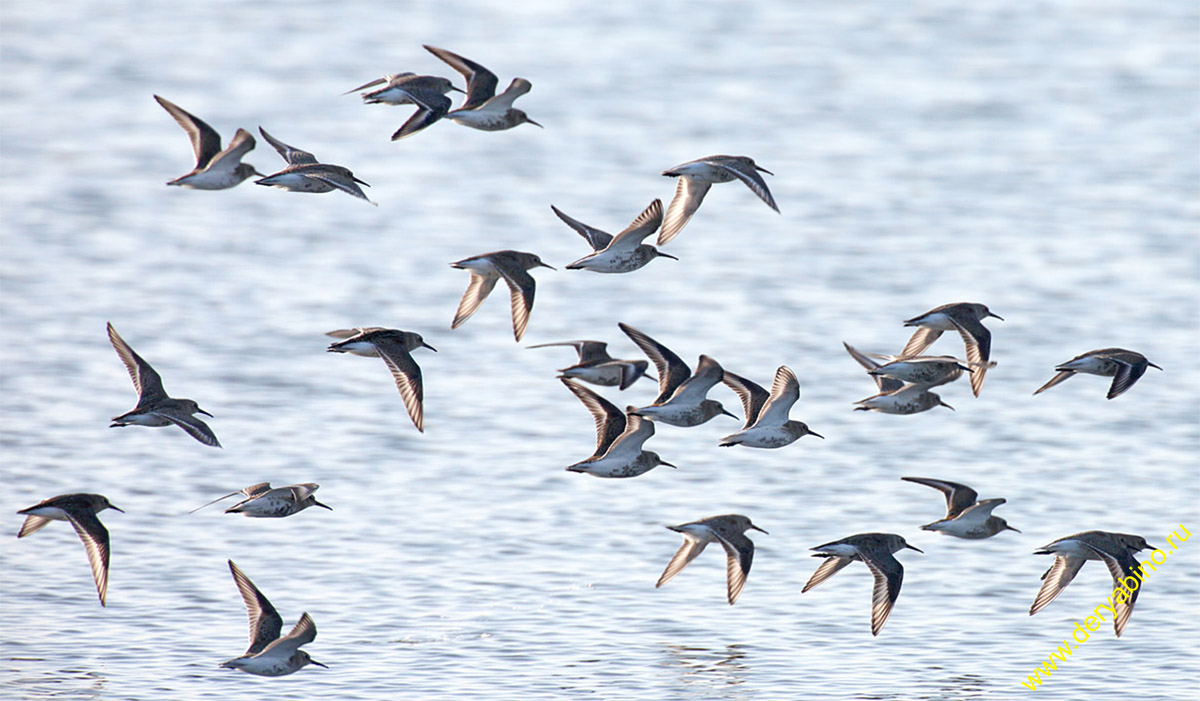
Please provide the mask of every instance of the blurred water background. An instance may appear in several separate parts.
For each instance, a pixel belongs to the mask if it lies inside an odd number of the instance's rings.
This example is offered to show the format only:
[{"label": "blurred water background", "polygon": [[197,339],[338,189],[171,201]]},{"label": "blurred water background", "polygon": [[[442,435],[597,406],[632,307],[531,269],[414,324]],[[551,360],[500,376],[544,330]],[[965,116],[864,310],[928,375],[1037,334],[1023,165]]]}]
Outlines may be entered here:
[{"label": "blurred water background", "polygon": [[[1017,697],[1027,676],[1112,589],[1106,568],[1092,562],[1058,600],[1034,618],[1026,614],[1050,559],[1031,551],[1060,536],[1091,528],[1142,534],[1155,545],[1180,524],[1199,530],[1197,357],[1200,8],[1193,2],[553,2],[5,2],[0,12],[0,274],[1,508],[10,537],[0,538],[0,698],[244,698],[999,699]],[[824,435],[773,452],[716,447],[739,423],[724,416],[695,429],[661,428],[647,446],[675,465],[629,480],[602,480],[562,470],[592,452],[592,419],[552,374],[572,361],[570,349],[525,350],[527,344],[581,338],[606,339],[617,357],[639,357],[616,322],[640,327],[692,363],[701,352],[767,387],[781,363],[797,370],[803,395],[791,414]],[[1184,698],[1195,692],[1199,542],[1188,542],[1152,575],[1121,640],[1105,624],[1037,693],[1040,698]],[[977,400],[963,380],[941,392],[953,407],[906,418],[851,411],[875,386],[840,346],[897,353],[909,336],[901,320],[953,301],[982,301],[1006,320],[990,320],[996,366]],[[768,169],[780,216],[738,184],[718,186],[663,260],[623,277],[563,270],[587,245],[552,215],[549,205],[613,233],[675,185],[660,170],[712,153],[748,154]],[[368,181],[378,209],[343,194],[299,195],[247,184],[219,193],[164,187],[193,164],[185,135],[151,97],[156,92],[209,122],[224,136],[259,127]],[[420,45],[443,46],[535,87],[516,104],[545,126],[484,134],[443,121],[411,139],[388,141],[410,109],[365,105],[345,89],[403,69],[461,79]],[[330,667],[267,680],[216,668],[246,647],[246,614],[224,562],[236,560],[291,624],[308,610],[321,634],[306,650]],[[860,564],[801,597],[813,546],[865,530],[899,532],[927,554],[904,551],[904,590],[880,637],[869,635],[870,576]],[[226,448],[210,450],[175,429],[108,429],[106,420],[136,403],[128,378],[103,332],[107,320],[160,372],[171,395],[197,399]],[[448,327],[468,276],[446,263],[503,248],[534,251],[560,270],[537,270],[537,301],[524,343],[514,344],[503,286],[462,329]],[[653,585],[680,539],[662,526],[735,511],[767,529],[739,604],[724,603],[724,555],[713,548],[663,589]],[[382,362],[324,353],[327,329],[373,324],[417,331],[440,352],[416,354],[425,372],[427,433],[415,432]],[[109,606],[100,608],[77,536],[63,523],[18,542],[19,508],[69,491],[103,492],[128,513],[104,512],[113,543]],[[1022,531],[971,543],[919,531],[943,511],[939,493],[897,479],[908,474],[961,481],[1009,502],[996,512]],[[187,509],[262,480],[318,483],[329,506],[276,522]],[[1161,366],[1115,402],[1104,400],[1108,379],[1083,376],[1034,398],[1056,363],[1107,345],[1136,349]],[[654,384],[643,380],[625,392],[603,391],[617,405],[650,403]],[[246,160],[268,174],[283,163],[262,139]],[[959,339],[946,335],[932,350],[961,355]],[[710,395],[735,409],[735,395],[719,385]]]}]

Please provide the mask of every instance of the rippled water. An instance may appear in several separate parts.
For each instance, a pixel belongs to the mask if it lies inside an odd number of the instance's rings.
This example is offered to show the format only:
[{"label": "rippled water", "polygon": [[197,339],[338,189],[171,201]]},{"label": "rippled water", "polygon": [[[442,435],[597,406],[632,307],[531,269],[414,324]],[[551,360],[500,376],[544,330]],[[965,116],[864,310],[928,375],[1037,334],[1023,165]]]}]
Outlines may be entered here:
[{"label": "rippled water", "polygon": [[[104,512],[114,543],[108,608],[99,608],[80,543],[65,523],[0,548],[0,696],[15,698],[528,698],[1006,698],[1109,592],[1110,578],[1097,562],[1038,617],[1026,615],[1048,560],[1029,553],[1055,537],[1090,528],[1138,533],[1157,545],[1181,522],[1197,530],[1198,355],[1198,9],[1190,2],[646,3],[114,3],[9,1],[0,10],[0,157],[3,253],[0,507],[15,534],[18,509],[67,491],[103,492],[128,513]],[[525,350],[522,345],[574,338],[606,338],[620,357],[637,357],[615,322],[641,327],[692,363],[700,352],[765,385],[781,363],[799,373],[803,396],[792,413],[826,436],[769,452],[715,447],[737,424],[726,417],[691,430],[663,426],[648,446],[676,465],[632,480],[604,481],[561,470],[592,451],[591,418],[551,375],[570,361],[569,349]],[[1194,692],[1198,545],[1189,542],[1153,575],[1121,640],[1102,627],[1037,694],[1049,698],[1180,698]],[[850,411],[874,387],[840,345],[894,353],[908,338],[900,320],[960,299],[991,306],[995,368],[978,400],[962,381],[942,393],[956,409],[898,418]],[[663,260],[627,277],[561,270],[587,247],[549,212],[549,205],[612,232],[674,186],[660,170],[709,153],[750,154],[768,169],[780,216],[739,185],[718,186]],[[251,185],[212,194],[163,187],[192,164],[184,134],[150,97],[156,92],[207,120],[224,135],[258,126],[366,179],[379,209],[344,195],[296,195]],[[444,46],[535,86],[518,104],[543,125],[490,134],[441,123],[399,144],[387,141],[409,110],[366,106],[341,91],[389,71],[448,72],[421,44]],[[216,668],[245,648],[245,615],[224,561],[234,558],[291,623],[308,610],[321,633],[306,649],[331,667],[265,680]],[[903,553],[907,581],[880,637],[869,636],[869,574],[858,564],[803,597],[811,546],[861,531],[899,531],[927,554]],[[467,277],[445,263],[502,247],[536,251],[560,271],[538,270],[539,296],[525,344],[514,344],[503,290],[457,332],[447,329]],[[199,400],[226,449],[209,450],[177,430],[107,429],[107,418],[134,406],[130,382],[103,334],[107,320],[160,372],[170,393]],[[662,526],[725,512],[748,513],[762,528],[754,570],[737,606],[724,604],[724,557],[709,551],[665,588],[652,586],[680,540]],[[427,434],[413,431],[382,362],[324,353],[324,331],[361,323],[417,330],[441,352],[417,354],[426,374]],[[1009,501],[999,512],[1024,532],[968,543],[917,530],[942,514],[939,494],[898,480],[905,473],[958,480]],[[188,510],[219,494],[259,481],[316,481],[333,509],[267,522]],[[1113,344],[1140,350],[1160,366],[1116,402],[1103,400],[1108,381],[1086,376],[1032,398],[1058,361]],[[282,163],[263,142],[246,160],[269,173]],[[647,404],[655,392],[645,380],[612,401]],[[934,350],[962,352],[949,336]]]}]

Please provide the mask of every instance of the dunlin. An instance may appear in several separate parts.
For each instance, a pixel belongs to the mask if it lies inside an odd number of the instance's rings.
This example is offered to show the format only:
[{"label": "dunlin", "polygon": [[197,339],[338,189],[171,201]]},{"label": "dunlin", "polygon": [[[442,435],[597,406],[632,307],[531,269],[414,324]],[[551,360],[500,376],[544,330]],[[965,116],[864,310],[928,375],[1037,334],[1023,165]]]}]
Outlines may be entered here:
[{"label": "dunlin", "polygon": [[1079,372],[1114,378],[1107,395],[1107,399],[1113,399],[1126,391],[1138,381],[1149,367],[1162,368],[1152,363],[1143,355],[1134,351],[1117,348],[1106,348],[1087,352],[1055,367],[1057,373],[1051,380],[1033,393],[1036,395],[1064,381]]},{"label": "dunlin", "polygon": [[452,84],[450,80],[439,76],[419,75],[412,72],[403,72],[396,74],[389,74],[343,93],[343,95],[363,91],[377,85],[385,84],[383,88],[365,93],[361,96],[364,103],[371,104],[386,104],[395,106],[416,104],[411,96],[413,92],[421,93],[425,92],[443,95],[451,91],[464,92]]},{"label": "dunlin", "polygon": [[196,159],[196,164],[193,170],[166,183],[192,189],[215,190],[232,188],[253,175],[262,175],[252,165],[240,162],[246,153],[254,149],[256,144],[254,137],[244,129],[238,129],[228,147],[222,150],[220,136],[210,125],[160,96],[154,95],[155,100],[170,114],[189,136]]},{"label": "dunlin", "polygon": [[304,483],[272,489],[269,482],[263,482],[246,487],[213,500],[189,512],[193,513],[205,507],[232,496],[242,494],[247,498],[226,509],[223,513],[241,513],[248,517],[257,518],[283,518],[299,512],[311,506],[316,506],[331,510],[329,506],[317,501],[313,495],[320,485],[313,483]]},{"label": "dunlin", "polygon": [[569,471],[585,473],[600,477],[619,478],[638,476],[660,465],[675,466],[662,460],[656,453],[642,449],[643,445],[655,432],[653,423],[636,415],[628,415],[594,392],[568,379],[562,379],[563,384],[567,386],[592,414],[595,423],[597,446],[591,457],[565,468]]},{"label": "dunlin", "polygon": [[496,96],[495,92],[498,82],[497,76],[482,65],[446,50],[426,45],[426,49],[464,76],[467,82],[466,100],[458,108],[445,114],[444,117],[462,125],[485,131],[506,130],[527,123],[540,127],[543,126],[528,117],[524,111],[512,107],[515,100],[531,90],[531,83],[523,78],[515,78],[503,93]]},{"label": "dunlin", "polygon": [[844,342],[844,346],[850,355],[866,369],[880,390],[880,393],[856,402],[855,410],[874,411],[882,413],[905,415],[919,413],[941,405],[953,410],[951,406],[942,401],[939,395],[929,391],[922,385],[907,384],[897,379],[880,375],[873,372],[882,366],[866,354]]},{"label": "dunlin", "polygon": [[794,372],[786,366],[781,366],[777,371],[772,388],[769,394],[760,386],[728,371],[724,371],[722,381],[740,396],[747,420],[739,431],[721,439],[719,445],[723,447],[738,445],[756,448],[779,448],[790,444],[807,434],[823,438],[823,436],[810,430],[805,423],[787,418],[790,410],[799,397],[799,384]]},{"label": "dunlin", "polygon": [[677,236],[697,210],[712,184],[740,180],[775,211],[779,210],[765,182],[758,172],[773,173],[755,164],[753,159],[743,156],[715,155],[681,164],[663,172],[664,176],[679,178],[675,194],[667,209],[663,226],[657,240],[658,245],[664,245]]},{"label": "dunlin", "polygon": [[314,193],[323,193],[340,190],[378,206],[375,202],[369,200],[358,184],[370,186],[365,182],[355,177],[351,171],[343,166],[319,163],[313,154],[292,147],[272,137],[260,125],[260,133],[278,152],[288,165],[279,172],[255,181],[258,184],[295,192]]},{"label": "dunlin", "polygon": [[462,92],[447,79],[435,76],[422,76],[409,72],[386,76],[358,87],[344,94],[361,91],[382,83],[386,83],[385,87],[362,95],[363,101],[368,104],[379,104],[400,105],[413,104],[418,108],[410,117],[390,138],[395,141],[420,131],[443,117],[450,110],[451,100],[444,95],[451,90]]},{"label": "dunlin", "polygon": [[625,230],[614,236],[571,218],[552,205],[551,208],[558,217],[588,241],[594,252],[568,265],[567,269],[580,269],[603,273],[625,273],[634,271],[643,267],[656,257],[664,257],[679,260],[673,256],[661,252],[656,248],[642,242],[656,231],[662,220],[662,201],[655,199]]},{"label": "dunlin", "polygon": [[574,365],[557,371],[563,374],[559,377],[573,378],[601,386],[617,386],[622,390],[626,389],[646,373],[649,363],[645,360],[625,360],[612,358],[606,350],[607,346],[605,342],[584,340],[533,345],[528,348],[540,348],[558,346],[573,346],[578,354],[578,362]]},{"label": "dunlin", "polygon": [[247,609],[250,632],[250,645],[242,656],[223,662],[219,667],[235,669],[261,676],[284,676],[295,672],[310,663],[327,668],[325,664],[313,660],[308,653],[298,648],[313,641],[317,634],[315,623],[308,613],[304,612],[297,623],[287,635],[280,637],[282,626],[282,618],[270,602],[242,571],[229,559],[230,570]]},{"label": "dunlin", "polygon": [[110,554],[109,533],[97,517],[97,513],[107,508],[123,512],[123,510],[110,503],[106,497],[98,494],[77,493],[52,497],[16,513],[27,516],[18,534],[18,539],[33,534],[47,525],[53,520],[64,520],[71,523],[84,545],[88,556],[101,606],[106,605],[106,596]]},{"label": "dunlin", "polygon": [[535,279],[526,271],[536,267],[554,268],[546,264],[535,254],[510,250],[505,250],[478,255],[452,263],[452,267],[469,271],[471,275],[470,282],[458,307],[450,329],[456,329],[475,313],[483,301],[490,293],[499,279],[503,278],[509,287],[515,339],[520,341],[528,324],[536,287]]},{"label": "dunlin", "polygon": [[862,561],[870,570],[874,578],[871,626],[872,635],[877,635],[889,616],[899,594],[903,578],[903,565],[892,555],[904,548],[924,552],[908,544],[902,536],[889,533],[866,533],[851,536],[813,548],[817,553],[814,557],[826,558],[817,569],[802,590],[802,594],[817,586],[854,561]]},{"label": "dunlin", "polygon": [[993,317],[1003,320],[1000,316],[990,312],[986,305],[975,303],[953,303],[937,307],[923,314],[905,321],[903,325],[919,327],[910,339],[901,353],[902,357],[919,356],[946,331],[957,330],[964,341],[967,359],[972,370],[970,379],[973,395],[979,396],[988,368],[994,365],[990,361],[991,333],[981,322],[984,318]]},{"label": "dunlin", "polygon": [[120,358],[126,367],[135,388],[139,393],[139,401],[134,409],[112,419],[111,427],[134,425],[157,427],[177,425],[194,438],[208,446],[221,447],[217,438],[208,425],[193,415],[197,413],[212,417],[209,413],[199,408],[196,402],[190,399],[177,399],[169,397],[164,390],[160,375],[127,344],[109,322],[107,329],[109,339]]},{"label": "dunlin", "polygon": [[411,356],[411,352],[420,346],[438,352],[417,333],[380,327],[359,327],[361,328],[336,330],[326,333],[331,337],[344,339],[328,346],[327,352],[350,353],[367,357],[381,357],[391,372],[411,419],[418,430],[423,432],[423,386],[421,369]]},{"label": "dunlin", "polygon": [[623,323],[618,323],[619,328],[637,344],[657,367],[660,394],[651,405],[633,410],[639,415],[676,426],[687,427],[703,424],[718,414],[736,417],[724,409],[720,402],[705,398],[708,392],[723,377],[723,370],[716,360],[702,354],[694,374],[678,356],[660,343],[642,332]]},{"label": "dunlin", "polygon": [[[1126,597],[1117,596],[1111,603],[1115,633],[1119,638],[1129,620],[1140,589],[1139,564],[1132,554],[1143,549],[1158,550],[1155,546],[1149,545],[1142,536],[1102,531],[1087,531],[1061,538],[1037,550],[1035,554],[1055,554],[1055,562],[1042,576],[1043,583],[1030,610],[1030,615],[1035,614],[1056,598],[1072,580],[1087,560],[1100,560],[1104,562],[1113,578],[1114,588],[1120,588],[1128,593]],[[1122,584],[1123,580],[1132,576],[1139,584],[1130,591]]]},{"label": "dunlin", "polygon": [[869,354],[874,358],[885,361],[873,370],[868,370],[868,374],[896,379],[908,384],[920,385],[926,389],[950,383],[958,379],[964,371],[973,372],[972,368],[951,356],[918,356],[910,357]]},{"label": "dunlin", "polygon": [[1008,525],[1004,518],[991,515],[994,508],[1007,502],[1004,498],[995,498],[977,501],[978,495],[976,491],[965,485],[951,481],[916,477],[903,477],[900,479],[938,489],[944,494],[947,507],[946,515],[943,519],[921,526],[922,530],[934,531],[964,539],[981,539],[990,537],[1004,530],[1020,531]]},{"label": "dunlin", "polygon": [[767,533],[763,528],[753,525],[748,517],[738,514],[731,514],[711,517],[667,528],[683,535],[684,543],[674,555],[656,584],[656,589],[671,580],[700,554],[709,543],[716,541],[725,549],[727,557],[727,596],[729,604],[733,605],[740,595],[751,567],[754,554],[754,544],[745,534],[745,530],[752,529]]}]

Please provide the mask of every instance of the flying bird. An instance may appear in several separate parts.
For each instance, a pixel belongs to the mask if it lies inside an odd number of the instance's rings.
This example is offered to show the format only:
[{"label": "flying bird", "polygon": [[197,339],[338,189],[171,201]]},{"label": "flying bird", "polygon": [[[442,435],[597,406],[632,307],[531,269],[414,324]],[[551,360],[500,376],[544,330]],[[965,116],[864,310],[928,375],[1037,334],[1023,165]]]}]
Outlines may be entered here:
[{"label": "flying bird", "polygon": [[189,136],[196,159],[196,165],[189,173],[167,182],[167,184],[191,189],[217,190],[230,188],[255,175],[262,176],[252,165],[240,162],[242,158],[257,145],[254,137],[244,129],[239,128],[228,146],[222,150],[220,136],[210,125],[162,97],[154,95],[155,100],[170,114]]},{"label": "flying bird", "polygon": [[451,328],[456,329],[475,313],[483,301],[491,292],[497,281],[503,278],[509,287],[512,311],[514,335],[518,343],[523,336],[528,323],[534,300],[536,285],[535,280],[527,271],[536,267],[554,268],[546,264],[536,254],[511,250],[504,250],[476,256],[451,263],[452,267],[469,271],[471,275],[470,281],[456,312]]},{"label": "flying bird", "polygon": [[424,432],[423,385],[421,370],[410,353],[420,346],[438,352],[435,348],[425,342],[418,333],[379,327],[359,327],[361,328],[335,330],[327,333],[331,337],[343,339],[327,347],[327,352],[349,353],[366,357],[381,357],[390,371],[411,418],[418,431]]},{"label": "flying bird", "polygon": [[1106,348],[1087,352],[1057,366],[1057,375],[1033,393],[1036,395],[1066,380],[1078,373],[1084,373],[1114,378],[1107,395],[1107,399],[1111,400],[1125,392],[1139,380],[1149,367],[1163,370],[1140,353],[1118,348]]},{"label": "flying bird", "polygon": [[634,271],[643,267],[656,257],[665,257],[676,260],[674,256],[663,253],[653,246],[643,243],[644,239],[653,234],[662,222],[662,202],[656,199],[624,230],[615,236],[590,226],[568,216],[552,205],[551,209],[563,221],[583,237],[593,249],[593,253],[568,265],[566,269],[579,269],[602,273],[625,273]]},{"label": "flying bird", "polygon": [[752,523],[748,517],[737,513],[711,517],[667,528],[683,535],[684,543],[673,556],[656,584],[656,589],[671,580],[700,554],[710,542],[719,542],[726,552],[727,560],[727,598],[732,606],[740,596],[750,570],[754,554],[754,544],[745,534],[745,530],[752,529],[768,533]]},{"label": "flying bird", "polygon": [[315,193],[323,193],[339,190],[378,206],[376,202],[370,201],[359,186],[369,184],[355,177],[351,171],[343,166],[319,163],[313,154],[292,147],[272,137],[260,126],[260,133],[277,151],[287,164],[283,170],[254,182],[258,184],[294,192]]},{"label": "flying bird", "polygon": [[211,447],[221,447],[217,438],[208,425],[193,414],[213,415],[201,409],[192,399],[177,399],[169,397],[163,388],[160,375],[125,342],[109,322],[107,330],[110,341],[127,370],[139,397],[137,406],[130,411],[113,418],[110,427],[120,427],[130,425],[157,427],[176,425],[200,442]]},{"label": "flying bird", "polygon": [[676,237],[696,212],[712,184],[722,183],[740,180],[778,214],[779,208],[759,172],[774,174],[757,165],[753,159],[745,156],[715,155],[683,163],[661,173],[665,176],[679,178],[675,194],[667,209],[662,228],[656,241],[660,247]]},{"label": "flying bird", "polygon": [[291,674],[308,664],[328,668],[298,648],[313,641],[317,634],[315,623],[308,613],[304,612],[298,622],[288,634],[281,637],[282,619],[272,604],[239,568],[229,559],[229,567],[247,610],[250,632],[250,644],[243,655],[222,663],[220,667],[240,670],[254,675],[275,677]]},{"label": "flying bird", "polygon": [[53,520],[67,521],[73,526],[85,547],[91,567],[100,602],[105,607],[106,600],[110,554],[109,533],[97,517],[97,513],[109,507],[123,514],[123,510],[110,503],[105,496],[97,494],[76,493],[52,497],[16,513],[27,516],[18,534],[18,538],[26,537],[45,527]]}]

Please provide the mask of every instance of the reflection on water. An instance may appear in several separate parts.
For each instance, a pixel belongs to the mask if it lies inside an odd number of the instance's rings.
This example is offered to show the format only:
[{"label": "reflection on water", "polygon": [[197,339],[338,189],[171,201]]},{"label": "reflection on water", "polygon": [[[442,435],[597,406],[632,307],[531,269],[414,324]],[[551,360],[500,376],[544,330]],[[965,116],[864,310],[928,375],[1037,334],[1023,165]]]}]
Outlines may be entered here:
[{"label": "reflection on water", "polygon": [[674,674],[680,686],[686,688],[706,688],[714,692],[744,684],[746,675],[750,670],[747,661],[748,652],[742,645],[732,644],[717,648],[705,648],[692,645],[687,646],[667,643],[659,643],[664,653],[661,666]]}]

